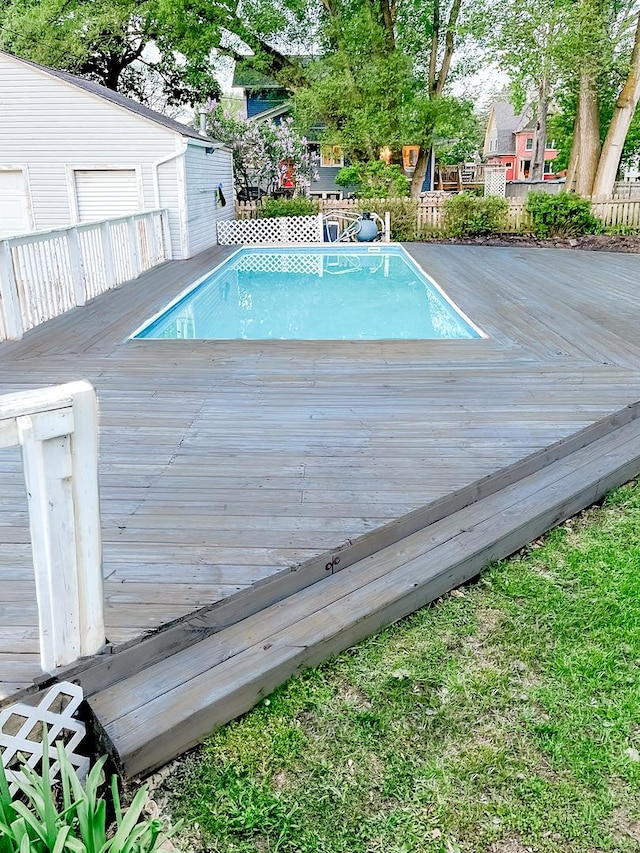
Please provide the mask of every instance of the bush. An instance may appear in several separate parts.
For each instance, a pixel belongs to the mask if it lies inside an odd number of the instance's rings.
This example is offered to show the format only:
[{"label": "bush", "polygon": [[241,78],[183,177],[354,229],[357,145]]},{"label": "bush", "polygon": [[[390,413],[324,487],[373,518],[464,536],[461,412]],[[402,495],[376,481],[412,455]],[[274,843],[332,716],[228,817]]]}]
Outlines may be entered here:
[{"label": "bush", "polygon": [[417,202],[410,198],[392,198],[390,199],[368,199],[359,201],[359,212],[367,210],[377,214],[383,221],[386,212],[390,212],[391,237],[392,241],[409,242],[417,240]]},{"label": "bush", "polygon": [[409,181],[400,166],[396,164],[387,165],[384,161],[378,160],[365,163],[355,163],[349,166],[342,167],[336,175],[335,182],[338,186],[347,187],[357,187],[356,195],[361,198],[398,198],[407,196],[409,188]]},{"label": "bush", "polygon": [[115,821],[113,827],[109,826],[106,800],[97,794],[104,781],[103,766],[107,758],[99,759],[82,785],[62,746],[57,746],[60,768],[61,790],[57,798],[52,786],[47,745],[45,741],[41,774],[24,765],[21,769],[25,778],[18,783],[18,790],[15,796],[11,795],[0,757],[0,853],[155,853],[167,838],[177,830],[178,826],[170,833],[162,833],[162,822],[156,819],[141,819],[146,799],[146,789],[140,789],[126,812],[121,809],[116,776],[111,779],[111,792]]},{"label": "bush", "polygon": [[264,198],[258,207],[257,212],[258,218],[272,218],[290,216],[304,216],[313,215],[318,213],[318,208],[317,204],[308,198],[302,196],[292,198]]},{"label": "bush", "polygon": [[464,237],[488,235],[499,233],[505,229],[508,206],[507,199],[495,196],[480,197],[468,192],[463,192],[445,199],[445,231],[448,235],[456,237]]},{"label": "bush", "polygon": [[602,232],[602,223],[592,214],[590,201],[570,192],[564,192],[554,195],[542,191],[529,193],[526,205],[526,209],[531,221],[533,233],[540,238],[577,236],[583,234],[593,234]]}]

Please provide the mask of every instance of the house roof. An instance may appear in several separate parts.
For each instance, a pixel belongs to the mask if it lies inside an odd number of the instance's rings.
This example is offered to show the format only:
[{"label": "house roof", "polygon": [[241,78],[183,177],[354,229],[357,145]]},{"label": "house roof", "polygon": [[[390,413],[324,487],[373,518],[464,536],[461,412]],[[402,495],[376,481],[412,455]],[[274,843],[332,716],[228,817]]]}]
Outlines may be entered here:
[{"label": "house roof", "polygon": [[30,66],[110,102],[135,114],[140,117],[161,125],[183,136],[214,143],[217,141],[210,137],[200,134],[197,130],[168,117],[136,101],[93,81],[73,75],[67,72],[45,66],[4,51],[0,51],[0,56],[5,56],[20,63]]},{"label": "house roof", "polygon": [[250,89],[283,89],[284,87],[273,78],[256,70],[250,66],[248,62],[236,61],[232,86]]},{"label": "house roof", "polygon": [[492,106],[492,114],[496,129],[497,137],[496,148],[490,153],[493,155],[515,153],[515,143],[514,134],[519,121],[519,116],[516,116],[513,107],[509,102],[503,101],[495,101]]}]

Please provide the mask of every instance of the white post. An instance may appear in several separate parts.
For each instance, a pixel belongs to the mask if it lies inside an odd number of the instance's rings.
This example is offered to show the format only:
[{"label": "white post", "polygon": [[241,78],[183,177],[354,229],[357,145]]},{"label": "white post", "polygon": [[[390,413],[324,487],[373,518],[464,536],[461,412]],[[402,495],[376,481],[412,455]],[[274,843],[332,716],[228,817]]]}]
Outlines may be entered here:
[{"label": "white post", "polygon": [[104,268],[104,274],[105,284],[107,288],[111,288],[115,287],[117,282],[110,225],[108,221],[104,221],[99,225],[103,258]]},{"label": "white post", "polygon": [[172,260],[172,247],[170,230],[169,225],[169,215],[168,211],[164,210],[160,213],[164,248],[163,259],[168,260]]},{"label": "white post", "polygon": [[384,242],[389,244],[390,240],[390,230],[391,226],[390,219],[390,212],[386,210],[384,217]]},{"label": "white post", "polygon": [[318,240],[320,243],[324,242],[324,217],[322,212],[318,212],[318,231],[319,235]]},{"label": "white post", "polygon": [[71,278],[74,297],[75,305],[82,306],[86,304],[86,297],[84,271],[80,241],[77,228],[71,228],[67,233],[67,242],[69,257]]},{"label": "white post", "polygon": [[23,337],[24,331],[17,284],[14,272],[10,245],[9,241],[0,241],[0,299],[2,306],[5,334],[8,339],[18,340]]},{"label": "white post", "polygon": [[141,269],[138,232],[136,219],[133,215],[127,219],[128,224],[129,244],[129,254],[131,262],[131,277],[136,278],[140,275]]},{"label": "white post", "polygon": [[105,643],[97,457],[97,414],[95,392],[89,383],[82,381],[47,389],[10,394],[0,398],[0,446],[21,445],[28,498],[30,527],[40,628],[41,665],[44,672],[72,662],[79,657],[97,652]]}]

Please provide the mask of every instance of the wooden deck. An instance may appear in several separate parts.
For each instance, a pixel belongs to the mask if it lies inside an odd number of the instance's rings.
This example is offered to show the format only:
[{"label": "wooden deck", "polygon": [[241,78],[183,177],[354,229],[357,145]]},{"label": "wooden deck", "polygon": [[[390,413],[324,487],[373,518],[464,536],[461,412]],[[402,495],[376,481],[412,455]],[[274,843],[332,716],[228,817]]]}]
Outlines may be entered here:
[{"label": "wooden deck", "polygon": [[[101,480],[108,639],[116,649],[222,599],[239,600],[286,569],[304,565],[321,574],[343,547],[367,535],[370,546],[380,528],[561,440],[640,399],[640,256],[562,251],[427,245],[409,245],[409,251],[489,337],[485,340],[404,342],[300,342],[126,341],[127,335],[187,285],[230,252],[220,247],[189,261],[170,263],[27,334],[22,342],[0,344],[0,389],[1,393],[87,377],[98,390],[101,419]],[[0,453],[0,696],[9,696],[39,676],[36,617],[24,489],[17,450]]]}]

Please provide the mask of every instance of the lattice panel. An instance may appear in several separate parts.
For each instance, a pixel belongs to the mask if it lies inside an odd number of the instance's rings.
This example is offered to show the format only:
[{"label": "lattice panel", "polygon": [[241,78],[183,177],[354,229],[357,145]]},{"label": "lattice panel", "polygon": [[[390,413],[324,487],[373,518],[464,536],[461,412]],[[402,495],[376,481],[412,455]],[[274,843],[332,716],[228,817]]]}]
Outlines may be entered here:
[{"label": "lattice panel", "polygon": [[505,197],[506,193],[506,168],[502,167],[492,167],[494,168],[485,167],[485,177],[484,192],[485,196],[496,196]]},{"label": "lattice panel", "polygon": [[57,777],[59,766],[55,744],[59,741],[63,742],[68,757],[82,781],[86,776],[89,768],[89,759],[74,752],[86,735],[85,725],[73,717],[83,700],[82,687],[68,682],[63,682],[52,687],[44,696],[38,705],[32,706],[22,703],[16,703],[0,711],[0,751],[12,795],[18,789],[17,780],[24,777],[18,766],[25,764],[37,771],[43,755],[43,735],[46,728],[52,780]]},{"label": "lattice panel", "polygon": [[226,220],[217,223],[217,233],[218,243],[224,245],[248,243],[253,244],[286,244],[315,243],[322,242],[322,230],[318,216],[301,216],[297,217],[283,217],[263,219]]},{"label": "lattice panel", "polygon": [[235,268],[238,271],[276,273],[289,273],[313,275],[322,274],[323,254],[287,254],[281,255],[256,253],[244,256],[236,262]]}]

